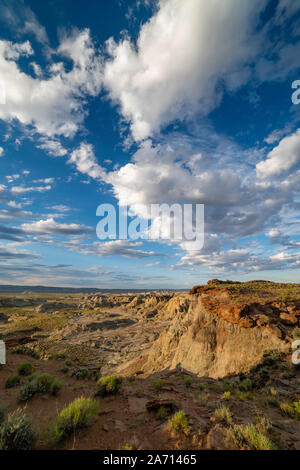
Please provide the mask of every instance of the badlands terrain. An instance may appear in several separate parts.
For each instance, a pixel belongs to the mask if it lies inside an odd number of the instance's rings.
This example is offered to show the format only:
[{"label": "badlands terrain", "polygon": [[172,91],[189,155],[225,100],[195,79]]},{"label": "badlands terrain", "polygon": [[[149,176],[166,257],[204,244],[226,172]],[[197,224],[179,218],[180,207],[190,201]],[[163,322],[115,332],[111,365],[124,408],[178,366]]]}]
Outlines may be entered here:
[{"label": "badlands terrain", "polygon": [[[0,293],[0,336],[6,343],[8,363],[0,368],[0,446],[5,449],[4,429],[16,409],[24,410],[36,437],[20,444],[22,448],[47,449],[293,449],[300,449],[300,367],[292,362],[292,343],[300,337],[300,284],[276,284],[268,281],[238,282],[211,280],[204,286],[196,286],[188,292],[160,292],[91,294],[69,293]],[[90,399],[95,405],[95,410],[82,426],[73,424],[66,434],[56,439],[52,436],[57,416],[61,410],[79,397]],[[56,386],[37,387],[41,376],[47,381],[56,380]]]}]

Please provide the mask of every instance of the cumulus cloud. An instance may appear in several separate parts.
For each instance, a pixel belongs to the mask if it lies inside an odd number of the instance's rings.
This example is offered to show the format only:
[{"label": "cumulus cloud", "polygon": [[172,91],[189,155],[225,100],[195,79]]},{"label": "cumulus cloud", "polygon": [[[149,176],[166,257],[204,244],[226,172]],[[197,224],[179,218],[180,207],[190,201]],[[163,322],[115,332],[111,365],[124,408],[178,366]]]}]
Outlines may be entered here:
[{"label": "cumulus cloud", "polygon": [[0,157],[2,157],[4,153],[4,151],[3,147],[0,147]]},{"label": "cumulus cloud", "polygon": [[273,148],[271,152],[269,152],[266,160],[261,162],[257,164],[256,168],[257,176],[262,179],[270,176],[277,175],[285,171],[289,170],[300,161],[300,128],[296,132],[282,139],[277,146]]},{"label": "cumulus cloud", "polygon": [[235,90],[249,78],[249,65],[259,50],[261,37],[258,32],[254,33],[259,17],[267,2],[259,0],[240,3],[237,10],[235,0],[220,1],[192,0],[160,0],[156,14],[141,28],[136,46],[128,37],[116,44],[111,38],[107,43],[108,51],[112,59],[105,63],[104,82],[112,99],[119,104],[122,115],[131,125],[132,134],[136,140],[144,139],[164,125],[174,120],[189,117],[195,112],[208,113],[220,102],[222,88],[218,87],[222,81],[229,90]]},{"label": "cumulus cloud", "polygon": [[83,225],[73,224],[61,224],[57,222],[52,218],[48,218],[50,219],[42,220],[32,223],[25,223],[21,225],[21,228],[24,233],[33,234],[41,234],[64,235],[78,235],[85,234],[92,231],[93,229],[89,227]]},{"label": "cumulus cloud", "polygon": [[[102,81],[102,60],[95,48],[91,39],[89,29],[83,31],[73,30],[71,34],[63,36],[56,52],[60,57],[70,59],[74,65],[67,71],[63,61],[53,63],[48,66],[46,77],[33,77],[20,69],[18,61],[22,56],[32,56],[34,52],[29,41],[22,43],[12,43],[4,40],[0,40],[0,74],[6,97],[6,105],[0,107],[0,119],[10,122],[16,119],[25,126],[32,126],[35,131],[42,135],[52,139],[56,136],[73,137],[85,118],[84,97],[91,95],[95,96],[100,92]],[[42,143],[46,150],[55,151],[55,140]],[[59,148],[59,154],[63,150]]]},{"label": "cumulus cloud", "polygon": [[79,147],[72,152],[69,159],[69,163],[74,163],[78,171],[91,177],[97,179],[103,178],[105,175],[105,171],[98,163],[94,152],[93,145],[82,142]]},{"label": "cumulus cloud", "polygon": [[67,154],[67,150],[63,147],[60,141],[56,139],[41,138],[40,140],[40,144],[37,145],[37,147],[44,150],[50,155],[57,157],[64,156]]}]

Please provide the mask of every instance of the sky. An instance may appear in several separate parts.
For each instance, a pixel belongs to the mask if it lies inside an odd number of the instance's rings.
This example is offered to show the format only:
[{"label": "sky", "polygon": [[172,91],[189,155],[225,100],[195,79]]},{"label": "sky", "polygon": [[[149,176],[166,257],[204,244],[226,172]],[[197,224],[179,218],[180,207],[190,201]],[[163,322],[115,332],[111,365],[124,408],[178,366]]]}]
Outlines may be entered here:
[{"label": "sky", "polygon": [[[281,282],[300,282],[300,1],[290,0],[130,0],[0,0],[0,284],[142,289],[189,288],[213,278],[238,280],[265,279]],[[152,222],[144,207],[161,204],[205,204],[204,246],[197,250],[185,240],[98,239],[96,229],[100,219],[96,208],[101,204],[112,204],[116,209],[128,207],[131,221],[136,215]]]}]

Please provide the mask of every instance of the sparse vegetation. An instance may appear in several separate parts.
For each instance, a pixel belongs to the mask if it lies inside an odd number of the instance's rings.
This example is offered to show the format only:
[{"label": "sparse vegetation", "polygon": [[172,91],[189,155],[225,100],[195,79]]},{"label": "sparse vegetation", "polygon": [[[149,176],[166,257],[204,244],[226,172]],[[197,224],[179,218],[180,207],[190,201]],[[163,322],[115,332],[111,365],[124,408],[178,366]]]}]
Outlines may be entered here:
[{"label": "sparse vegetation", "polygon": [[193,383],[193,379],[190,377],[185,377],[184,380],[184,382],[187,388],[191,387],[192,383]]},{"label": "sparse vegetation", "polygon": [[229,391],[227,391],[223,393],[222,398],[224,400],[230,400],[231,396],[231,392]]},{"label": "sparse vegetation", "polygon": [[15,373],[15,374],[10,375],[7,379],[5,383],[5,388],[10,388],[14,387],[20,383],[20,379],[19,374]]},{"label": "sparse vegetation", "polygon": [[81,367],[76,369],[72,372],[71,376],[76,378],[77,379],[85,379],[90,377],[90,373],[89,369],[88,369],[84,367]]},{"label": "sparse vegetation", "polygon": [[90,398],[79,397],[72,402],[67,406],[61,410],[49,431],[48,434],[55,442],[59,442],[65,439],[77,430],[88,426],[93,418],[97,416],[99,412],[99,406],[97,402]]},{"label": "sparse vegetation", "polygon": [[158,379],[153,382],[154,389],[155,388],[158,392],[165,386],[166,382],[166,381],[162,379]]},{"label": "sparse vegetation", "polygon": [[298,420],[300,420],[300,401],[291,402],[290,400],[290,402],[286,402],[280,403],[280,410],[285,414],[293,419]]},{"label": "sparse vegetation", "polygon": [[36,437],[36,433],[32,430],[30,421],[25,414],[24,410],[18,409],[13,412],[8,414],[7,420],[3,422],[0,426],[0,450],[26,450],[31,448],[34,444]]},{"label": "sparse vegetation", "polygon": [[250,378],[247,378],[240,382],[239,386],[239,390],[243,392],[251,391],[253,386],[252,382]]},{"label": "sparse vegetation", "polygon": [[158,410],[156,414],[156,418],[157,420],[161,420],[165,419],[165,418],[167,414],[166,408],[163,406],[161,406]]},{"label": "sparse vegetation", "polygon": [[218,420],[228,425],[231,424],[232,420],[232,416],[230,411],[228,407],[224,405],[222,405],[216,409],[214,413],[214,417]]},{"label": "sparse vegetation", "polygon": [[175,413],[168,421],[172,429],[173,429],[177,432],[178,432],[182,433],[187,436],[190,434],[190,429],[186,415],[184,411],[180,410]]},{"label": "sparse vegetation", "polygon": [[121,376],[119,375],[114,375],[112,376],[102,377],[98,380],[97,385],[97,389],[96,396],[100,396],[103,397],[109,395],[113,395],[119,392],[122,386],[122,382],[123,380]]},{"label": "sparse vegetation", "polygon": [[18,367],[18,373],[21,375],[27,376],[33,373],[34,369],[34,367],[31,363],[27,362],[29,363],[20,363]]},{"label": "sparse vegetation", "polygon": [[21,387],[19,395],[19,401],[26,401],[32,398],[37,393],[45,394],[47,393],[53,395],[57,395],[64,384],[60,381],[54,376],[47,374],[41,374],[39,375],[35,374],[30,377],[29,382]]},{"label": "sparse vegetation", "polygon": [[227,442],[232,441],[238,449],[247,450],[274,450],[278,449],[274,442],[268,437],[257,429],[257,427],[253,424],[249,424],[247,425],[234,425],[229,428],[227,432]]},{"label": "sparse vegetation", "polygon": [[291,335],[294,340],[300,340],[300,327],[295,327],[293,330]]}]

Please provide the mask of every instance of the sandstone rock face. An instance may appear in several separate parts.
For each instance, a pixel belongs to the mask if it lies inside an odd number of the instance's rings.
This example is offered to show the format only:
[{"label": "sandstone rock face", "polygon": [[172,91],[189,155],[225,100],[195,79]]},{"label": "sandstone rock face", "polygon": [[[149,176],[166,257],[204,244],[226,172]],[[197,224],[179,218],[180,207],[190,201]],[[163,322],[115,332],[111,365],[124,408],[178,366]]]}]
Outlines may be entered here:
[{"label": "sandstone rock face", "polygon": [[166,332],[162,333],[151,349],[144,370],[146,374],[154,373],[167,367],[173,369],[180,363],[181,367],[200,376],[206,376],[214,378],[218,378],[249,371],[251,367],[255,365],[261,361],[264,351],[272,349],[277,349],[281,351],[287,351],[289,347],[289,342],[283,339],[281,331],[278,327],[279,333],[269,326],[259,326],[250,317],[247,322],[243,321],[238,322],[236,316],[230,318],[208,310],[200,295],[194,296],[190,295],[185,297],[185,303],[189,305],[188,311],[182,320],[182,313],[177,313],[177,317],[173,321]]}]

